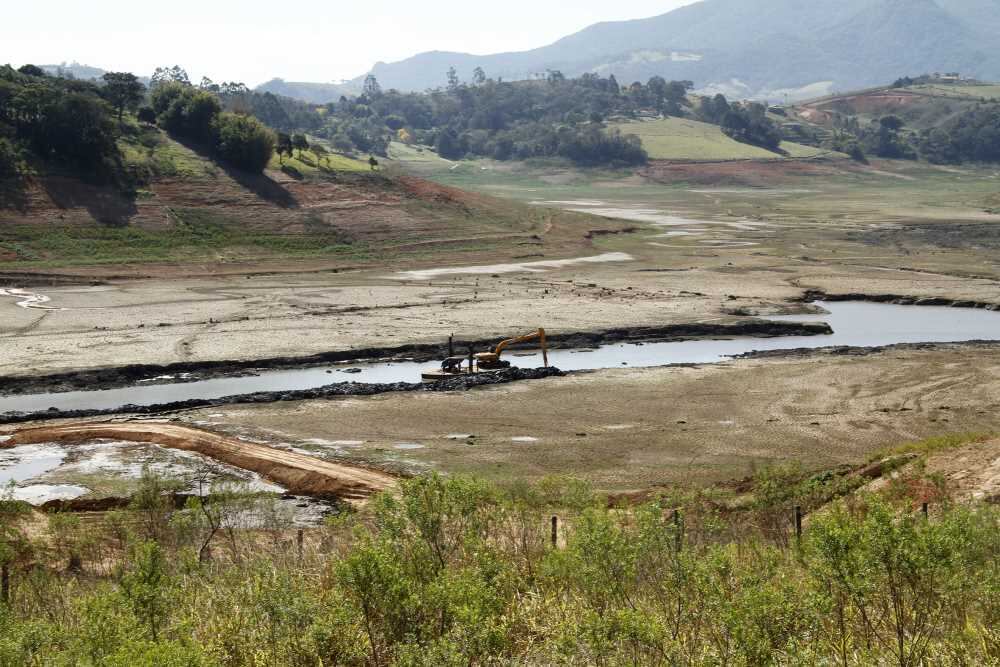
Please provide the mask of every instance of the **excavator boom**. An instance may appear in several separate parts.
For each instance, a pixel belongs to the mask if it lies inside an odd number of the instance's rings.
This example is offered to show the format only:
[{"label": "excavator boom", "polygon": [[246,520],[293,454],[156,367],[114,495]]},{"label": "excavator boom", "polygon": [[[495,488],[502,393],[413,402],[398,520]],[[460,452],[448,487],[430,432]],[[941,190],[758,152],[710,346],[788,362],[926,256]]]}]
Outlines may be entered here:
[{"label": "excavator boom", "polygon": [[501,356],[504,350],[508,347],[519,343],[539,340],[543,356],[544,365],[548,367],[547,348],[545,330],[541,328],[536,331],[526,335],[505,340],[500,342],[494,347],[492,352],[486,353],[481,353],[476,355],[481,367],[498,366],[502,364]]}]

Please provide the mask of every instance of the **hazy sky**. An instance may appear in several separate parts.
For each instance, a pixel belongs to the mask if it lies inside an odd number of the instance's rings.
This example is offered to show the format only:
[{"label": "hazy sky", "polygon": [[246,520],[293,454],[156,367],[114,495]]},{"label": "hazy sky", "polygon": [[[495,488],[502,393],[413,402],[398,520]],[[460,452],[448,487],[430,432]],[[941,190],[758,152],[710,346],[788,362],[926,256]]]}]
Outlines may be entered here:
[{"label": "hazy sky", "polygon": [[596,22],[647,17],[664,13],[696,0],[626,0],[610,3],[605,0],[503,0],[486,3],[473,0],[414,0],[407,2],[384,0],[291,0],[169,0],[163,3],[140,0],[31,0],[5,2],[0,30],[0,64],[48,64],[74,61],[108,69],[121,69],[147,76],[156,66],[179,64],[195,79],[205,74],[217,81],[237,79],[253,86],[276,76],[298,81],[331,81],[363,75],[376,61],[396,61],[426,50],[450,50],[482,54],[542,46]]}]

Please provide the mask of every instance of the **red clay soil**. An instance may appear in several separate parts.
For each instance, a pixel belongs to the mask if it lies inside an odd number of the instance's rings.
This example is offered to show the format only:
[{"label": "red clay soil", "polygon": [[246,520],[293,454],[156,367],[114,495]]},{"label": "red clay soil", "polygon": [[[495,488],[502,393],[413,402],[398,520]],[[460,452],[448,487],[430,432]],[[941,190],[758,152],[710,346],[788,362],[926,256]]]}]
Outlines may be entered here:
[{"label": "red clay soil", "polygon": [[186,451],[192,451],[228,464],[252,471],[286,488],[290,493],[325,498],[334,498],[354,504],[363,504],[371,495],[395,487],[396,478],[386,473],[344,464],[330,462],[310,456],[245,441],[178,424],[155,422],[123,422],[119,423],[77,423],[22,429],[0,446],[6,448],[24,444],[48,442],[76,443],[99,439],[112,439],[151,443]]}]

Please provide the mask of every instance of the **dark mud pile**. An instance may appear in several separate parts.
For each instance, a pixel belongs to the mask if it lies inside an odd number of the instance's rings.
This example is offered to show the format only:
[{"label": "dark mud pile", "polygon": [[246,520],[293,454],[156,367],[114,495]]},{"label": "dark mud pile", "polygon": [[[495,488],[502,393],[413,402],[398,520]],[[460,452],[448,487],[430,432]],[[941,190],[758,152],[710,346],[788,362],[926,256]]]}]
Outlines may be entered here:
[{"label": "dark mud pile", "polygon": [[899,305],[935,306],[982,309],[993,311],[1000,311],[1000,304],[996,303],[968,300],[958,300],[941,297],[918,297],[894,294],[869,294],[853,293],[829,294],[820,290],[808,290],[796,302],[810,303],[816,301],[838,302],[855,301],[892,304]]},{"label": "dark mud pile", "polygon": [[123,414],[148,415],[190,409],[235,404],[266,403],[331,398],[346,396],[368,396],[393,392],[450,391],[462,391],[481,386],[503,384],[523,380],[539,379],[564,375],[563,371],[556,368],[523,369],[512,368],[488,373],[458,377],[431,383],[408,383],[370,384],[347,382],[336,383],[317,388],[288,391],[260,392],[228,396],[214,399],[198,399],[146,406],[126,405],[107,410],[88,410],[62,411],[53,409],[41,412],[0,414],[0,424],[20,423],[47,419],[82,418]]}]

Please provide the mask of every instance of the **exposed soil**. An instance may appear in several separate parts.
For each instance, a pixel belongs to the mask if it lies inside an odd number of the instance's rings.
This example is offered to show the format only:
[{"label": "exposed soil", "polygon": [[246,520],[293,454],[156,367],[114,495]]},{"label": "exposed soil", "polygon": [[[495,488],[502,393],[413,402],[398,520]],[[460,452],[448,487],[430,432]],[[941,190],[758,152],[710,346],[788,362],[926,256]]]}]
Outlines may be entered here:
[{"label": "exposed soil", "polygon": [[117,439],[151,443],[197,453],[259,474],[263,477],[285,487],[292,493],[324,498],[333,498],[356,504],[363,502],[374,493],[392,488],[396,482],[396,477],[383,472],[326,461],[298,453],[273,448],[173,423],[151,422],[125,422],[121,423],[73,423],[24,429],[13,433],[11,438],[0,445],[5,448],[25,444],[48,442],[77,443],[97,439]]},{"label": "exposed soil", "polygon": [[927,457],[925,473],[929,475],[939,475],[944,478],[952,493],[959,499],[965,501],[982,501],[1000,504],[1000,439],[994,439],[971,443],[961,447]]},{"label": "exposed soil", "polygon": [[[339,456],[380,465],[404,458],[412,468],[475,474],[499,480],[535,480],[552,475],[579,477],[607,491],[637,490],[664,485],[696,485],[745,477],[763,466],[797,462],[809,471],[864,463],[876,450],[947,433],[1000,432],[1000,347],[957,344],[923,349],[893,349],[867,356],[821,354],[769,359],[747,359],[702,366],[593,371],[529,382],[490,386],[463,393],[426,392],[232,406],[187,412],[180,418],[242,433],[270,442],[352,442]],[[424,446],[401,453],[393,448],[400,441]]]},{"label": "exposed soil", "polygon": [[830,177],[852,171],[863,171],[864,167],[843,160],[805,159],[725,161],[711,163],[696,163],[665,161],[653,161],[640,173],[653,182],[667,185],[684,184],[703,186],[774,187],[789,183],[789,179],[796,178],[802,179]]}]

